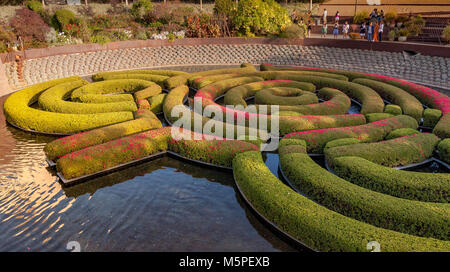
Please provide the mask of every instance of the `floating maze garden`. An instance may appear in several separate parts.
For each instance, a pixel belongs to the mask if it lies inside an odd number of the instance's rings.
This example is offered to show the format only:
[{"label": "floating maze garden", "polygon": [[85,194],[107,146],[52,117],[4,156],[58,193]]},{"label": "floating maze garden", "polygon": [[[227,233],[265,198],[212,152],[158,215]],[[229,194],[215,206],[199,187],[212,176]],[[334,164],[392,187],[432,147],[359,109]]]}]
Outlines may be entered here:
[{"label": "floating maze garden", "polygon": [[[237,189],[247,204],[267,223],[291,241],[317,251],[368,251],[367,245],[372,241],[379,243],[382,251],[450,251],[450,176],[447,169],[450,159],[450,98],[430,88],[394,78],[373,74],[304,67],[279,67],[268,64],[261,65],[259,70],[248,64],[242,64],[240,68],[219,69],[193,73],[162,70],[137,70],[98,73],[92,76],[93,84],[77,76],[40,83],[14,93],[4,102],[4,112],[9,124],[27,131],[63,136],[46,145],[45,150],[50,167],[56,167],[62,185],[69,185],[153,158],[167,154],[233,171]],[[250,121],[262,115],[278,118],[280,139],[277,151],[280,162],[280,180],[266,166],[260,146],[271,137],[267,129],[256,128],[257,138],[220,138],[194,132],[194,119],[235,134],[239,128],[251,133]],[[245,106],[253,98],[257,112],[232,110],[233,121],[239,118],[245,120],[242,124],[227,123],[200,115],[185,103],[194,97],[202,99],[202,107],[213,105],[224,111],[224,105]],[[409,172],[405,168],[433,160],[446,168],[448,173]],[[175,124],[183,114],[192,120],[192,127],[174,130],[168,124]],[[260,113],[261,105],[280,105],[277,112]],[[348,114],[351,105],[358,105],[360,111],[356,114]],[[316,156],[324,156],[324,165],[317,164]],[[193,140],[181,139],[185,135],[195,136]],[[179,115],[170,114],[177,106]]]}]

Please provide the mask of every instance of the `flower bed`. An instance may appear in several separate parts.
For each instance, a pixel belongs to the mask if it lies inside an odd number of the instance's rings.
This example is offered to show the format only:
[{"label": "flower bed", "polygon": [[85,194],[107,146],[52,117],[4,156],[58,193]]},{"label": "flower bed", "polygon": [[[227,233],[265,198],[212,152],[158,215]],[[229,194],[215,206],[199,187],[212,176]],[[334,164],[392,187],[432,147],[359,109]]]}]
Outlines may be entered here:
[{"label": "flower bed", "polygon": [[433,134],[425,133],[420,133],[418,134],[410,135],[384,141],[373,143],[363,143],[326,149],[324,153],[330,165],[332,165],[334,160],[338,157],[349,156],[357,156],[378,164],[391,167],[406,165],[421,162],[429,158],[432,154],[439,140],[439,138]]},{"label": "flower bed", "polygon": [[[353,184],[332,174],[312,160],[306,153],[280,153],[280,164],[284,174],[294,186],[298,188],[312,200],[330,209],[349,217],[380,227],[414,235],[437,238],[437,239],[449,240],[448,231],[450,224],[450,205],[446,203],[434,203],[413,201],[379,193]],[[343,146],[342,148],[358,146],[359,144]],[[336,147],[328,150],[340,148]]]},{"label": "flower bed", "polygon": [[376,227],[344,216],[316,203],[302,195],[294,192],[286,185],[274,176],[264,163],[260,152],[252,151],[238,154],[233,161],[233,171],[236,182],[246,199],[251,203],[253,207],[267,219],[275,224],[283,231],[313,248],[322,251],[366,251],[367,243],[374,240],[378,241],[382,246],[382,251],[450,251],[450,242],[414,236]]},{"label": "flower bed", "polygon": [[370,190],[391,195],[396,197],[414,200],[432,202],[441,202],[446,203],[450,202],[450,175],[437,173],[424,173],[399,170],[394,169],[377,164],[360,157],[354,156],[339,157],[333,160],[333,169],[339,177]]},{"label": "flower bed", "polygon": [[402,115],[362,125],[356,126],[322,129],[291,133],[286,135],[285,138],[304,139],[307,143],[307,149],[309,153],[322,153],[324,147],[326,143],[332,140],[344,138],[356,138],[363,142],[376,142],[384,139],[386,135],[390,133],[392,130],[400,128],[410,128],[417,129],[418,127],[417,121],[413,118],[405,115]]}]

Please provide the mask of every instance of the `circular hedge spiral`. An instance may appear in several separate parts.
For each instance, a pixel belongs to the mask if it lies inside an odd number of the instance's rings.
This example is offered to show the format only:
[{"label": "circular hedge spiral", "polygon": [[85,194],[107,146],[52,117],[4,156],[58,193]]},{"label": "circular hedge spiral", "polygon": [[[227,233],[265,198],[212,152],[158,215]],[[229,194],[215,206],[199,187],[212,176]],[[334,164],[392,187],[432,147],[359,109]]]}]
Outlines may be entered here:
[{"label": "circular hedge spiral", "polygon": [[[232,169],[238,190],[244,198],[260,215],[294,240],[314,250],[325,251],[368,251],[367,244],[372,241],[379,242],[382,251],[450,251],[450,175],[443,173],[422,173],[396,169],[426,161],[433,157],[441,159],[443,165],[450,162],[450,98],[430,88],[391,77],[365,73],[305,67],[279,67],[264,63],[258,71],[253,65],[244,64],[239,68],[220,69],[193,73],[159,70],[137,70],[101,73],[91,76],[94,82],[90,83],[77,76],[40,83],[14,93],[5,101],[4,110],[8,122],[18,128],[43,133],[72,134],[50,142],[44,149],[49,161],[55,162],[61,178],[69,184],[164,152],[175,152],[179,156],[207,164]],[[268,140],[273,123],[269,123],[267,127],[251,127],[252,120],[259,117],[276,117],[279,121],[279,145],[280,169],[285,182],[274,176],[264,163],[260,146]],[[194,100],[201,98],[201,108],[212,106],[219,111],[231,113],[233,124],[199,114],[183,103],[190,94],[190,87],[195,89]],[[257,140],[244,137],[237,140],[193,132],[196,120],[223,130],[224,135],[235,135],[238,129],[258,134]],[[183,114],[192,120],[191,127],[172,129]],[[311,158],[312,154],[324,154],[326,169]],[[347,114],[353,103],[360,106],[360,114]],[[277,112],[266,111],[262,105],[279,105]],[[161,113],[171,126],[164,127],[156,114]],[[256,111],[252,112],[245,109],[253,98]],[[193,136],[194,140],[182,140],[183,135]],[[222,104],[242,107],[230,110]],[[243,119],[244,123],[234,124],[237,119]],[[423,133],[421,129],[427,129],[433,133]],[[179,114],[172,115],[175,108]]]}]

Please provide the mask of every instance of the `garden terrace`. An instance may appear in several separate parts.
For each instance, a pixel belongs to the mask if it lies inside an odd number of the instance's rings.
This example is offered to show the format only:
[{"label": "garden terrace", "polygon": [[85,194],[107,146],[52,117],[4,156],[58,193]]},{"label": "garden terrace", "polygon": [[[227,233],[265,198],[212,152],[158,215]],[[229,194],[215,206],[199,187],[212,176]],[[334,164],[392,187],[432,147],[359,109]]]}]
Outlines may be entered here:
[{"label": "garden terrace", "polygon": [[[238,190],[247,204],[270,225],[285,234],[292,243],[323,251],[366,251],[368,242],[376,240],[382,245],[382,251],[450,251],[448,177],[448,143],[441,125],[448,112],[445,108],[448,98],[434,90],[395,79],[371,74],[300,67],[280,67],[262,64],[260,72],[251,64],[242,64],[240,68],[219,69],[190,73],[162,70],[139,70],[98,73],[92,77],[94,82],[90,83],[79,77],[64,78],[38,84],[16,92],[6,99],[4,109],[8,121],[15,126],[36,132],[73,134],[47,143],[44,150],[48,160],[56,169],[63,184],[68,186],[142,163],[167,154],[214,169],[232,171]],[[438,156],[444,173],[423,173],[397,169],[424,162]],[[273,175],[261,158],[269,154],[278,156],[283,182]],[[227,104],[240,107],[229,111],[233,120],[219,118],[220,114],[227,111]],[[278,141],[278,136],[283,136],[275,153],[268,153],[265,148]],[[98,123],[93,116],[113,115],[110,122]],[[253,127],[251,122],[267,116],[269,124]],[[89,117],[89,126],[82,126],[64,116],[79,120]],[[277,112],[263,112],[263,105],[280,106]],[[211,106],[214,114],[205,115],[195,109],[197,105],[201,110]],[[424,126],[433,129],[433,133],[423,133]],[[279,121],[279,131],[271,130]],[[422,90],[432,96],[419,95]],[[196,120],[204,130],[198,131]],[[312,155],[325,154],[312,160]],[[195,98],[203,98],[199,106]],[[245,106],[256,106],[254,111]],[[124,114],[124,119],[114,117]],[[318,165],[320,159],[326,166]]]}]

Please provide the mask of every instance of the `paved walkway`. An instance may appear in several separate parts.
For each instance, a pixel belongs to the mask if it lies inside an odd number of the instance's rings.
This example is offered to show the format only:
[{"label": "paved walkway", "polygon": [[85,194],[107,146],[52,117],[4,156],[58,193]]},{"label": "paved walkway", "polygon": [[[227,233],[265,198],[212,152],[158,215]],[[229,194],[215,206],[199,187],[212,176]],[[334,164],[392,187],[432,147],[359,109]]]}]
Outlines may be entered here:
[{"label": "paved walkway", "polygon": [[[312,46],[286,45],[204,45],[200,46],[175,46],[152,48],[123,49],[85,53],[53,56],[44,58],[27,60],[24,67],[24,79],[28,85],[52,79],[75,75],[86,75],[102,71],[106,71],[176,65],[229,64],[238,64],[244,62],[258,64],[267,62],[279,65],[303,65],[308,66],[341,69],[382,74],[440,87],[450,89],[450,58],[434,57],[418,55],[413,57],[405,58],[402,53],[397,53],[352,49],[347,49]],[[7,64],[7,71],[10,84],[18,89],[20,85],[14,70]]]}]

